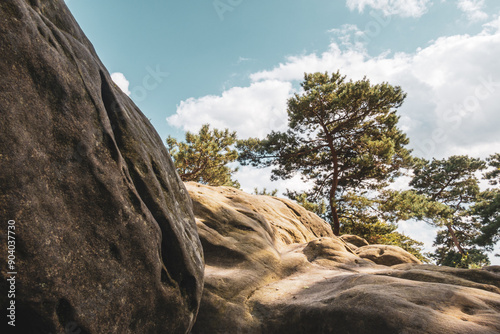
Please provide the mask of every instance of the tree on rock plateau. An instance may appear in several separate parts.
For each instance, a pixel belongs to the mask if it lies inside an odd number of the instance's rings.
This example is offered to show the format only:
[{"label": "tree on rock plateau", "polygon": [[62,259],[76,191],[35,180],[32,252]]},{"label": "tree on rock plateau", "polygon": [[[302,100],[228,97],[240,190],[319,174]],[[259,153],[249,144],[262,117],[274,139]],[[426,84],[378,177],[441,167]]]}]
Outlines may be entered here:
[{"label": "tree on rock plateau", "polygon": [[[304,181],[312,181],[313,185],[306,195],[312,202],[325,197],[329,208],[328,212],[336,235],[340,234],[340,226],[338,213],[342,195],[350,191],[371,190],[375,191],[386,186],[389,181],[400,175],[400,170],[411,160],[409,151],[404,147],[410,142],[405,134],[397,128],[399,118],[395,112],[402,104],[406,95],[401,88],[392,86],[387,83],[372,85],[367,78],[357,81],[348,80],[338,72],[330,75],[326,73],[305,74],[302,86],[304,92],[288,99],[288,123],[289,129],[285,132],[272,132],[263,140],[253,138],[238,142],[240,156],[239,161],[243,164],[264,167],[274,166],[272,173],[272,179],[289,179],[299,172]],[[289,191],[289,196],[294,197],[298,195]]]}]

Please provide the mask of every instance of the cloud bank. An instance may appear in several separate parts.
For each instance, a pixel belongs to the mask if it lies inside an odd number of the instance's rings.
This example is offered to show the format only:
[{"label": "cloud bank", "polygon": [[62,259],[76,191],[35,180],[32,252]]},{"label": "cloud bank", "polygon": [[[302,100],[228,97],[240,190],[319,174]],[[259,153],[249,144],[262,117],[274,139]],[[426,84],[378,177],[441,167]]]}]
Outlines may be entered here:
[{"label": "cloud bank", "polygon": [[168,118],[169,124],[187,130],[196,131],[205,122],[219,128],[229,128],[238,132],[240,138],[251,137],[261,137],[273,130],[283,130],[286,125],[286,101],[294,92],[292,87],[302,80],[305,72],[331,72],[339,70],[353,80],[361,79],[365,75],[374,83],[385,82],[402,87],[409,95],[399,111],[401,117],[400,126],[407,132],[416,155],[426,157],[444,157],[454,154],[469,154],[477,156],[486,156],[498,149],[500,142],[498,131],[500,127],[500,114],[497,109],[500,104],[500,64],[497,59],[500,52],[500,18],[484,25],[484,29],[476,35],[457,35],[440,38],[412,53],[384,53],[373,57],[358,43],[351,43],[360,33],[354,25],[338,31],[342,36],[330,44],[327,51],[320,54],[315,53],[287,57],[286,61],[269,70],[265,70],[251,74],[251,85],[247,87],[234,87],[225,91],[219,96],[206,96],[199,98],[191,98],[180,103],[176,114]]},{"label": "cloud bank", "polygon": [[210,95],[195,99],[191,98],[180,103],[175,114],[167,119],[170,125],[181,128],[186,131],[197,131],[204,124],[209,123],[215,128],[228,128],[233,131],[237,131],[240,138],[253,137],[262,138],[272,130],[284,130],[286,126],[286,108],[287,100],[292,92],[292,82],[272,79],[253,83],[248,87],[234,87],[223,92],[221,96]]}]

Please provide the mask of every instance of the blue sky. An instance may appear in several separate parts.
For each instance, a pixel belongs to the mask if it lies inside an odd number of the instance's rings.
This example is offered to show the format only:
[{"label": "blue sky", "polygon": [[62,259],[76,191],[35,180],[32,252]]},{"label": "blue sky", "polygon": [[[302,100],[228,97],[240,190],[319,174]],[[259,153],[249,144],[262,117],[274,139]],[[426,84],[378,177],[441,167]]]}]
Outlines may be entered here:
[{"label": "blue sky", "polygon": [[[185,130],[196,131],[204,123],[237,131],[240,137],[263,136],[271,130],[283,130],[286,125],[286,99],[297,91],[304,72],[329,71],[339,70],[350,78],[359,79],[365,75],[374,82],[386,81],[401,86],[409,95],[400,111],[402,128],[407,132],[416,156],[441,158],[456,154],[466,154],[483,157],[500,150],[500,6],[498,0],[252,0],[202,0],[180,1],[154,0],[65,0],[69,7],[118,85],[126,91],[151,121],[163,139],[170,135],[182,138]],[[268,171],[242,168],[237,177],[244,190],[252,191],[255,186],[280,189],[305,187],[299,179],[270,183]],[[429,245],[435,233],[423,224],[405,224],[400,229]]]}]

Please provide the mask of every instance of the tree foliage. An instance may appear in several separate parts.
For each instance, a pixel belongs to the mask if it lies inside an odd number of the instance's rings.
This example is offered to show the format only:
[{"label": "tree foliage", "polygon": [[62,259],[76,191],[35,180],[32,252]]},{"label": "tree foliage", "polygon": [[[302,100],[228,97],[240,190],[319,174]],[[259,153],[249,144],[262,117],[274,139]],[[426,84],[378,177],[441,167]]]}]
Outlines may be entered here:
[{"label": "tree foliage", "polygon": [[307,193],[301,193],[300,195],[296,195],[295,200],[295,201],[307,210],[312,212],[314,213],[325,220],[329,219],[326,216],[327,211],[327,207],[326,203],[324,199],[322,199],[317,202],[312,202],[307,199]]},{"label": "tree foliage", "polygon": [[407,218],[408,214],[399,212],[404,207],[411,204],[402,200],[408,198],[393,190],[383,190],[374,197],[371,197],[366,194],[356,194],[352,192],[344,195],[341,201],[345,202],[340,206],[344,209],[338,213],[343,227],[343,233],[356,235],[365,239],[371,244],[383,244],[399,246],[415,256],[423,262],[429,262],[429,260],[423,253],[423,243],[415,240],[397,231],[397,222],[403,217]]},{"label": "tree foliage", "polygon": [[[438,248],[432,257],[436,260],[437,264],[459,266],[471,265],[473,260],[479,263],[488,261],[483,249],[478,248],[475,241],[479,234],[480,225],[471,218],[469,209],[476,201],[480,194],[479,181],[476,175],[478,171],[484,170],[486,166],[484,161],[466,156],[452,156],[447,159],[429,161],[424,159],[417,159],[414,168],[414,176],[410,184],[417,194],[425,197],[428,202],[427,205],[434,205],[435,210],[426,209],[419,218],[425,218],[433,225],[445,228],[437,234],[434,245]],[[456,260],[459,256],[455,254],[460,254],[460,261]]]},{"label": "tree foliage", "polygon": [[495,153],[488,158],[486,159],[489,165],[492,169],[493,170],[491,170],[485,174],[485,178],[490,181],[491,186],[492,185],[499,185],[500,183],[500,153]]},{"label": "tree foliage", "polygon": [[481,193],[477,202],[471,210],[475,221],[480,223],[480,228],[481,234],[477,237],[476,241],[478,245],[490,248],[500,240],[500,189],[490,189]]},{"label": "tree foliage", "polygon": [[178,172],[183,182],[192,181],[214,186],[231,186],[239,188],[239,183],[231,178],[237,170],[227,166],[238,159],[238,152],[233,147],[237,141],[236,132],[229,132],[229,129],[221,130],[216,129],[210,130],[209,124],[203,125],[198,134],[187,132],[185,136],[185,142],[180,142],[170,136],[166,140],[168,150],[173,159]]},{"label": "tree foliage", "polygon": [[[340,232],[339,208],[341,195],[349,191],[374,190],[381,189],[391,180],[400,174],[401,167],[406,165],[410,159],[409,151],[405,147],[409,142],[407,136],[396,127],[399,119],[395,110],[400,107],[406,96],[400,87],[395,87],[385,83],[372,85],[367,78],[357,81],[349,81],[338,72],[331,75],[324,73],[305,74],[302,85],[303,93],[297,94],[288,101],[288,132],[272,132],[264,140],[252,139],[239,142],[238,147],[241,151],[239,161],[243,164],[251,164],[255,166],[274,166],[272,173],[274,179],[288,179],[299,173],[305,181],[311,181],[313,186],[307,193],[307,199],[313,203],[320,199],[327,199],[329,215],[336,235]],[[290,198],[295,198],[301,194],[289,192]]]},{"label": "tree foliage", "polygon": [[263,190],[259,190],[256,186],[256,188],[254,188],[254,194],[257,195],[269,196],[273,197],[277,195],[278,191],[278,189],[275,189],[268,191],[267,188],[263,188]]},{"label": "tree foliage", "polygon": [[421,261],[425,263],[429,263],[431,262],[428,256],[424,252],[424,242],[417,241],[402,233],[395,231],[393,232],[381,235],[376,241],[376,243],[381,244],[391,245],[398,246],[402,248],[416,257]]},{"label": "tree foliage", "polygon": [[[472,208],[470,213],[474,216],[474,221],[478,222],[481,226],[481,234],[477,237],[476,241],[480,246],[484,246],[491,249],[500,239],[500,189],[498,188],[487,189],[480,194],[478,200]],[[500,183],[500,154],[496,153],[487,159],[491,170],[485,174],[485,179],[489,180],[489,183],[494,186],[498,186]]]}]

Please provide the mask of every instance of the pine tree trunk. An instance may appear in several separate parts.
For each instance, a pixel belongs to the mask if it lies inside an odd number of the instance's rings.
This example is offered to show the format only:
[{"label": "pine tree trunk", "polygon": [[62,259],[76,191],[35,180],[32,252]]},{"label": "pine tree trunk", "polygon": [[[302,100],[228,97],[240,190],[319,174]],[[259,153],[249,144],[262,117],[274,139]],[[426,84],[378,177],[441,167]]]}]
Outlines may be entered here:
[{"label": "pine tree trunk", "polygon": [[335,201],[337,182],[334,182],[334,185],[331,187],[330,192],[330,196],[329,201],[330,199],[331,216],[331,220],[333,224],[333,231],[334,235],[339,236],[340,234],[340,223],[339,221],[337,209]]},{"label": "pine tree trunk", "polygon": [[459,241],[457,237],[456,236],[455,232],[452,227],[451,225],[447,225],[448,230],[453,241],[456,247],[462,256],[465,255],[465,252],[461,246]]},{"label": "pine tree trunk", "polygon": [[339,236],[340,232],[340,224],[337,212],[337,210],[336,206],[332,206],[332,215],[333,227],[333,231],[334,235]]}]

